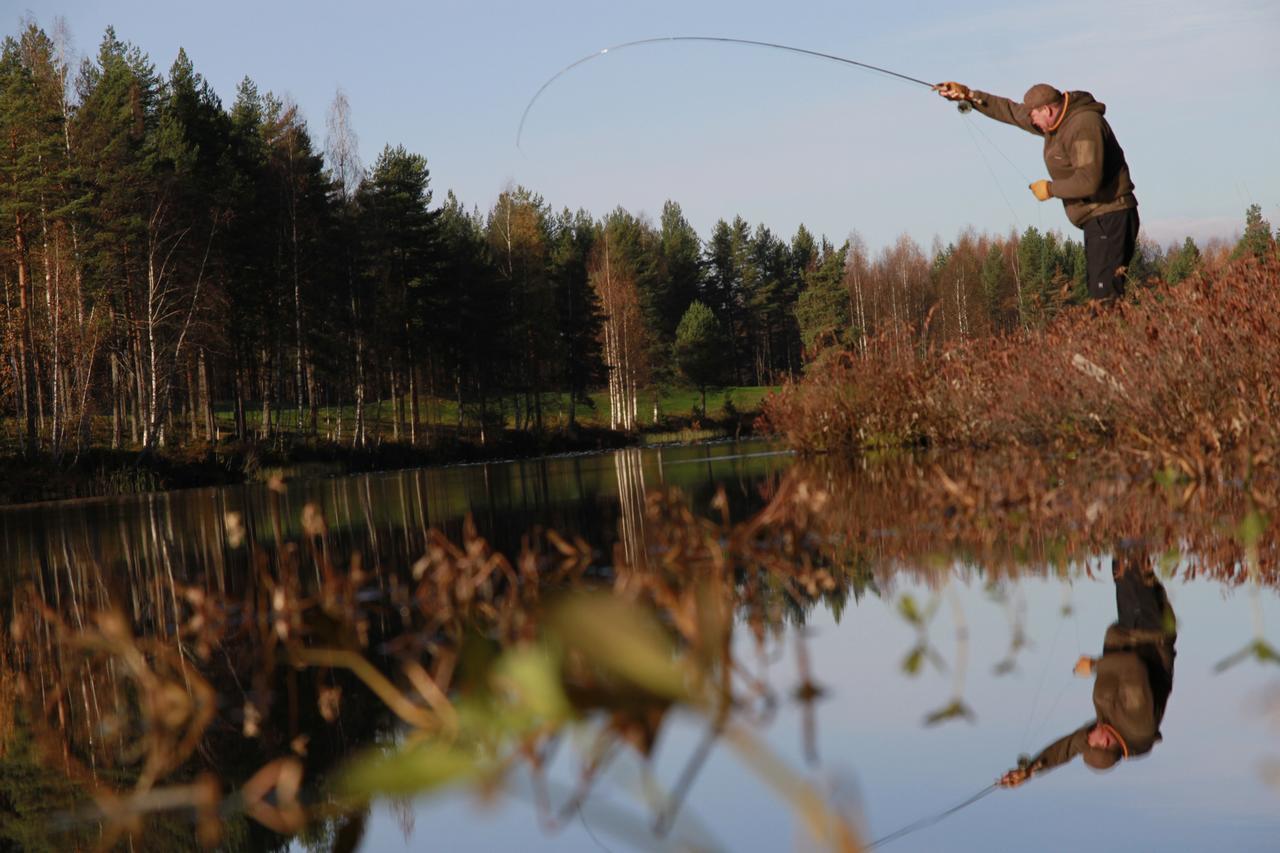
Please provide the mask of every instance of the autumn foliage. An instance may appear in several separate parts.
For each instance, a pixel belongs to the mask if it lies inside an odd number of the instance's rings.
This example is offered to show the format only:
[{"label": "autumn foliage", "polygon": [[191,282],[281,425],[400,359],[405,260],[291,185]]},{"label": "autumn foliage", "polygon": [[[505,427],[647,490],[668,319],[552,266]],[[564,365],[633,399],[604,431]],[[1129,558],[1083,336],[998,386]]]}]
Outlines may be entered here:
[{"label": "autumn foliage", "polygon": [[801,451],[853,451],[875,446],[981,447],[1060,444],[1067,447],[1106,443],[1196,476],[1206,475],[1231,450],[1242,449],[1253,464],[1270,459],[1280,441],[1275,409],[1280,381],[1280,262],[1271,258],[1234,263],[1214,273],[1195,275],[1175,285],[1159,283],[1116,305],[1088,305],[1065,311],[1045,327],[996,338],[968,339],[924,352],[882,345],[871,345],[865,355],[844,354],[811,367],[805,378],[766,402],[765,416],[771,426]]}]

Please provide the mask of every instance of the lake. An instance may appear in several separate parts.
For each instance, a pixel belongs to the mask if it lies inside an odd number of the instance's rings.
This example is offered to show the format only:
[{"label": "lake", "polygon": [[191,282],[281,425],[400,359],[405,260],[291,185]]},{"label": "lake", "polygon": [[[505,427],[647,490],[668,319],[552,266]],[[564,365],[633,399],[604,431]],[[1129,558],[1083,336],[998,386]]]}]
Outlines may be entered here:
[{"label": "lake", "polygon": [[[19,849],[74,849],[133,835],[136,849],[187,849],[218,839],[227,849],[368,850],[732,850],[831,849],[941,850],[1050,849],[1274,850],[1280,833],[1280,668],[1274,658],[1280,609],[1267,498],[1237,484],[1202,490],[1040,459],[1028,464],[916,458],[804,461],[761,441],[696,445],[0,509],[5,579],[14,603],[3,656],[0,836]],[[991,783],[1059,739],[1104,716],[1118,739],[1116,765],[1102,772],[1086,765],[1088,750],[1007,790]],[[1093,676],[1072,673],[1082,655],[1096,659]],[[373,663],[367,673],[335,649]]]}]

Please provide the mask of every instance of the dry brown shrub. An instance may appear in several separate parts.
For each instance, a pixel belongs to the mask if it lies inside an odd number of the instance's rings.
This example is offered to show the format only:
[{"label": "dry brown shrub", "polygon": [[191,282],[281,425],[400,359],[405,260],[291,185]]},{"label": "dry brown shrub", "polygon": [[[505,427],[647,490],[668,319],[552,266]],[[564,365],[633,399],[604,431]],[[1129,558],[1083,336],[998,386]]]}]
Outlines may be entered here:
[{"label": "dry brown shrub", "polygon": [[1160,284],[1114,306],[1090,305],[1065,312],[1047,327],[999,338],[974,339],[915,357],[896,355],[880,341],[865,355],[830,358],[764,404],[768,425],[801,451],[857,451],[876,446],[987,447],[1029,445],[1087,446],[1104,443],[1200,478],[1223,473],[1223,459],[1235,451],[1248,466],[1268,462],[1280,445],[1280,430],[1272,413],[1280,386],[1280,262],[1272,259],[1237,263],[1208,276],[1195,276],[1175,286]]}]

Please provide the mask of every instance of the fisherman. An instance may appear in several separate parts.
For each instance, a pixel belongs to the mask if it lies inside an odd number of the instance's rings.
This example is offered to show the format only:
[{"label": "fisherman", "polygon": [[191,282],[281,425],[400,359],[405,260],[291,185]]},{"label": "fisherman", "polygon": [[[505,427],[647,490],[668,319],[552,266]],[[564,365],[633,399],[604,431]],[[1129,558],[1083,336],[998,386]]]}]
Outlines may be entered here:
[{"label": "fisherman", "polygon": [[1140,549],[1123,549],[1120,565],[1113,564],[1118,619],[1106,631],[1101,658],[1081,657],[1075,666],[1076,675],[1096,677],[1093,693],[1096,719],[1049,745],[1038,755],[1006,773],[997,784],[1003,787],[1017,787],[1031,777],[1068,762],[1078,754],[1095,770],[1106,770],[1120,761],[1148,753],[1161,739],[1160,726],[1172,688],[1177,622],[1164,589]]},{"label": "fisherman", "polygon": [[967,102],[988,117],[1011,124],[1044,138],[1044,159],[1051,179],[1034,181],[1029,187],[1038,200],[1045,201],[1054,196],[1061,199],[1070,222],[1083,230],[1090,298],[1111,301],[1124,295],[1126,268],[1134,254],[1139,226],[1137,202],[1124,154],[1104,116],[1105,106],[1086,91],[1063,92],[1044,82],[1031,87],[1019,103],[953,82],[943,82],[932,87],[947,100]]}]

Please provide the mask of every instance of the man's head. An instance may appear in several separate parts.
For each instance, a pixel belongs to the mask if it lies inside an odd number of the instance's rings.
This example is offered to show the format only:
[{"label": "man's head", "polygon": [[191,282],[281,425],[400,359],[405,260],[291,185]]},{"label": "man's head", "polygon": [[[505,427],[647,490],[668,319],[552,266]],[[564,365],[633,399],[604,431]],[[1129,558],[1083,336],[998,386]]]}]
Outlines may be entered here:
[{"label": "man's head", "polygon": [[1099,723],[1087,732],[1087,746],[1083,751],[1083,760],[1090,767],[1097,770],[1105,770],[1117,763],[1124,754],[1124,745],[1113,728],[1103,723]]},{"label": "man's head", "polygon": [[1042,83],[1032,86],[1026,93],[1023,100],[1023,106],[1029,110],[1032,123],[1042,132],[1046,132],[1055,126],[1060,118],[1065,105],[1063,92],[1048,84]]}]

